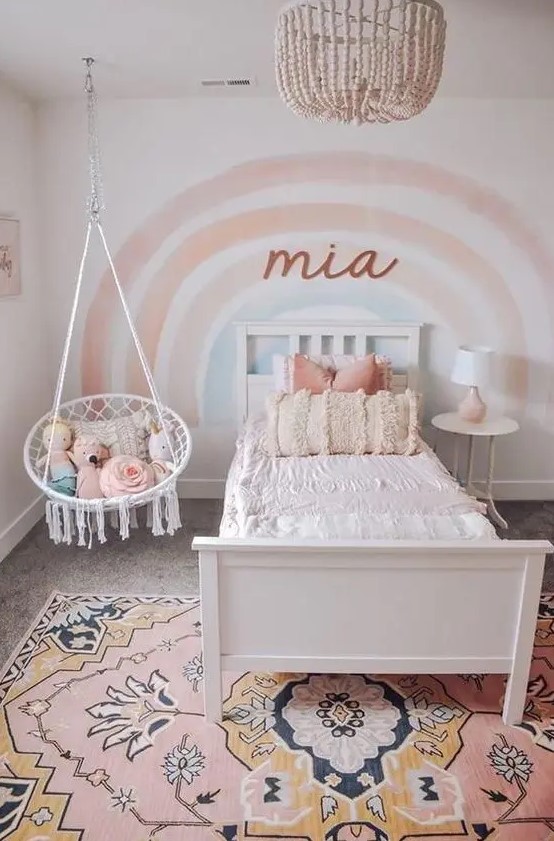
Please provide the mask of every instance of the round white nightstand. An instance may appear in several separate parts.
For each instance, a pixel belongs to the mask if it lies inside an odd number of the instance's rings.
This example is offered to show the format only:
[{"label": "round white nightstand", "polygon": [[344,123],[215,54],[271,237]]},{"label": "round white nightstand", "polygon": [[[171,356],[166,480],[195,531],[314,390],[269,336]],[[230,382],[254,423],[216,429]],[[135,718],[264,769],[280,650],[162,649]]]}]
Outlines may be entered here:
[{"label": "round white nightstand", "polygon": [[508,524],[497,511],[492,495],[492,489],[494,469],[494,454],[496,437],[513,433],[519,429],[519,424],[513,419],[506,417],[500,417],[488,419],[481,423],[474,423],[463,421],[456,412],[436,415],[432,420],[432,425],[438,430],[455,434],[454,466],[452,471],[455,478],[459,480],[459,450],[460,436],[469,436],[466,477],[466,489],[476,496],[484,496],[474,486],[472,481],[474,446],[475,437],[488,437],[488,468],[485,486],[484,497],[487,501],[489,513],[492,519],[503,528],[507,528]]}]

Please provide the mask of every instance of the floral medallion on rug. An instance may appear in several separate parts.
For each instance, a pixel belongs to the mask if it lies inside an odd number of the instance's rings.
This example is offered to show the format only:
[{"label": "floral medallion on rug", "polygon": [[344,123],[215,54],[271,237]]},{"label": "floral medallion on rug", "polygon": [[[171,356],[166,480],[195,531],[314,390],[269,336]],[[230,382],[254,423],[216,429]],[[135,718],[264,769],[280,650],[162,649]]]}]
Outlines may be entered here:
[{"label": "floral medallion on rug", "polygon": [[501,676],[397,676],[248,674],[227,676],[225,714],[222,724],[207,724],[203,717],[201,631],[199,600],[167,597],[75,596],[55,594],[0,680],[0,841],[188,841],[274,839],[293,841],[384,841],[467,838],[473,841],[554,841],[554,596],[542,598],[525,722],[519,727],[504,727],[499,713],[505,682]]}]

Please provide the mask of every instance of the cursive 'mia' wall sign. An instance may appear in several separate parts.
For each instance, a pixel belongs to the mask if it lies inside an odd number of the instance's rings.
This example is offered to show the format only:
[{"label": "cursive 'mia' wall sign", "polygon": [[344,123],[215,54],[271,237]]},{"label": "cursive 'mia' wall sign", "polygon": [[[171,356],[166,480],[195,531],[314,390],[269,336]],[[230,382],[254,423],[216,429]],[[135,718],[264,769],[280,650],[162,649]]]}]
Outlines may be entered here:
[{"label": "cursive 'mia' wall sign", "polygon": [[367,250],[360,253],[344,268],[333,271],[336,254],[336,244],[330,244],[329,253],[318,267],[311,270],[311,256],[309,252],[302,250],[292,253],[284,249],[270,251],[263,277],[267,280],[275,270],[280,272],[281,277],[286,277],[297,262],[301,266],[300,271],[301,277],[305,280],[311,280],[319,276],[332,280],[347,276],[357,279],[366,276],[372,279],[380,279],[387,275],[398,263],[398,259],[394,259],[389,263],[379,268],[377,264],[379,257],[378,252],[374,250]]}]

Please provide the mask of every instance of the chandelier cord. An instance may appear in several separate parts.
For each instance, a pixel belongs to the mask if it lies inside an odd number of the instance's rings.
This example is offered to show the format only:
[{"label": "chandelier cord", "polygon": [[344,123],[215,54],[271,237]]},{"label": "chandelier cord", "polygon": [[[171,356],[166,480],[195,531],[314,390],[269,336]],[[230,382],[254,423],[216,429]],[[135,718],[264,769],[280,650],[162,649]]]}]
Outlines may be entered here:
[{"label": "chandelier cord", "polygon": [[90,190],[88,205],[88,213],[91,221],[98,221],[100,212],[105,209],[104,201],[100,154],[97,125],[97,97],[92,74],[93,58],[88,57],[83,59],[86,66],[84,89],[86,93],[88,126],[88,147]]}]

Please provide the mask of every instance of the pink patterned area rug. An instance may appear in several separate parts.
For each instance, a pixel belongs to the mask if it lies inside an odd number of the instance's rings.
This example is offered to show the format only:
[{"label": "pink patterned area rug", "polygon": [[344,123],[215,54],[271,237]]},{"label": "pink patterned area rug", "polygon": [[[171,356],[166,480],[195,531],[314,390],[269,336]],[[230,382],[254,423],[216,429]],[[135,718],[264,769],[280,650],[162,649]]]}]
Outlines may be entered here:
[{"label": "pink patterned area rug", "polygon": [[203,717],[200,611],[197,598],[54,595],[0,681],[0,841],[189,841],[269,839],[292,841],[385,841],[465,838],[474,841],[554,841],[554,596],[542,600],[525,722],[518,728],[504,727],[499,714],[505,679],[476,674],[464,677],[252,674],[227,676],[224,723],[207,725]]}]

